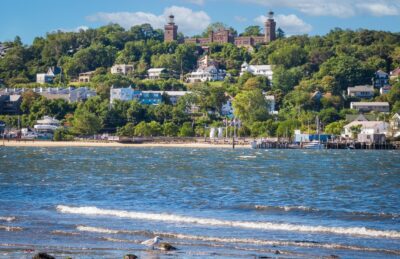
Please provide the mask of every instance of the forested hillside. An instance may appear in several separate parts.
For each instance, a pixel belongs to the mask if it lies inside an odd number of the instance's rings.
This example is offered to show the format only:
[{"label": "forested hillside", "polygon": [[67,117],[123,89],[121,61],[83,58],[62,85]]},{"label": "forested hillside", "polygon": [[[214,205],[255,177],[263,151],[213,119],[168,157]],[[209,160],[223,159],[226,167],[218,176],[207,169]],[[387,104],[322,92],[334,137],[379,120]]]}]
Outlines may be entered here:
[{"label": "forested hillside", "polygon": [[[364,30],[353,31],[336,28],[323,36],[298,36],[282,37],[267,45],[259,45],[253,49],[239,48],[232,44],[210,44],[209,53],[231,76],[221,83],[205,83],[187,84],[177,79],[159,80],[155,81],[146,79],[147,70],[152,67],[166,67],[184,76],[196,68],[198,58],[205,54],[201,46],[163,42],[163,31],[153,29],[147,23],[127,30],[116,24],[77,32],[55,32],[35,39],[31,45],[24,45],[17,36],[13,42],[2,43],[10,48],[4,57],[0,59],[0,87],[24,87],[30,88],[43,86],[35,83],[36,73],[42,73],[52,66],[62,67],[62,74],[56,78],[54,85],[64,86],[78,83],[71,83],[79,73],[96,70],[95,75],[90,83],[81,84],[96,89],[98,94],[84,103],[69,104],[61,100],[48,100],[30,92],[24,93],[22,122],[24,126],[32,125],[35,120],[45,115],[51,115],[63,120],[73,134],[92,134],[98,132],[117,132],[121,135],[161,135],[204,136],[205,125],[223,125],[223,119],[220,115],[221,106],[230,98],[234,98],[235,116],[243,121],[239,132],[243,135],[262,136],[282,136],[291,132],[296,128],[313,130],[317,114],[328,132],[337,133],[342,126],[345,115],[355,111],[348,109],[350,101],[358,100],[344,95],[348,86],[370,84],[376,70],[388,72],[400,66],[400,33]],[[118,102],[110,108],[109,101],[109,90],[112,85],[122,87],[131,86],[144,90],[189,90],[193,93],[182,98],[174,107],[167,100],[159,106],[148,106],[133,102]],[[245,74],[239,78],[240,68],[243,63],[275,65],[272,83],[263,77]],[[389,101],[392,113],[400,110],[400,82],[392,82],[392,88],[388,94],[380,95],[377,89],[374,101]],[[109,68],[116,63],[133,64],[136,69],[131,76],[112,75]],[[275,96],[280,115],[268,115],[264,93]],[[187,108],[194,103],[200,108],[198,114],[187,114]],[[11,124],[16,125],[16,117],[3,115],[2,119]],[[244,35],[260,33],[260,29],[253,26],[245,31]],[[322,98],[314,98],[316,90],[321,93]]]}]

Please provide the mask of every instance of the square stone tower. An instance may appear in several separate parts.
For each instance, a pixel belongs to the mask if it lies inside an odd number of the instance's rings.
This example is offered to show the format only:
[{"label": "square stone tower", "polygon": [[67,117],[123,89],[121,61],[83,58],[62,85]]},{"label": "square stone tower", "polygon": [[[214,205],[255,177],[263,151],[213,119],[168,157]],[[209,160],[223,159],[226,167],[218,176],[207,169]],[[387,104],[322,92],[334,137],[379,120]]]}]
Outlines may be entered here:
[{"label": "square stone tower", "polygon": [[265,42],[269,43],[270,42],[275,40],[276,38],[276,23],[273,18],[274,13],[271,10],[268,14],[268,18],[266,22],[265,23]]},{"label": "square stone tower", "polygon": [[174,22],[174,15],[171,14],[169,17],[169,21],[168,24],[165,25],[164,30],[164,42],[169,42],[178,40],[177,39],[177,33],[178,27]]}]

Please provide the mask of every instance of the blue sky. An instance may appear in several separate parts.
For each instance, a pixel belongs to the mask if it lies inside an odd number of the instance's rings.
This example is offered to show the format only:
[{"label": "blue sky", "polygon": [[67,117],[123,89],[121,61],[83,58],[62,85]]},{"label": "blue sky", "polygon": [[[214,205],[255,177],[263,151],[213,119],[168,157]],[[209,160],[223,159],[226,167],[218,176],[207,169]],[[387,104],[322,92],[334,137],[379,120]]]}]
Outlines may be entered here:
[{"label": "blue sky", "polygon": [[170,12],[174,14],[180,31],[189,36],[202,32],[209,23],[220,21],[233,27],[240,33],[246,27],[250,25],[260,25],[269,10],[274,10],[278,28],[279,26],[289,35],[299,34],[322,35],[335,27],[354,29],[363,28],[396,32],[400,32],[400,0],[240,0],[109,0],[66,0],[62,1],[38,0],[14,0],[1,2],[0,28],[0,41],[13,40],[16,35],[20,36],[24,43],[30,44],[35,36],[45,36],[46,32],[58,30],[73,31],[82,28],[95,28],[113,22],[118,23],[127,28],[133,25],[144,23],[150,23],[156,28],[161,28]]}]

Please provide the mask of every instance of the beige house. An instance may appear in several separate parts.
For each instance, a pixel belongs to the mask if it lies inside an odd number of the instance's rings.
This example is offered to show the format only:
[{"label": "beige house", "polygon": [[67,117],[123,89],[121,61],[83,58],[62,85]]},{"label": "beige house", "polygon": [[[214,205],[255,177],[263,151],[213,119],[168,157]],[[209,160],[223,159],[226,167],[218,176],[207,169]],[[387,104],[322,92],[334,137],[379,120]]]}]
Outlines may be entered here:
[{"label": "beige house", "polygon": [[82,83],[86,83],[90,82],[90,81],[93,76],[95,72],[96,71],[90,71],[88,72],[80,73],[79,76],[78,81]]},{"label": "beige house", "polygon": [[363,98],[372,98],[374,95],[374,87],[371,85],[357,85],[359,86],[349,87],[347,88],[347,92],[348,96]]},{"label": "beige house", "polygon": [[115,65],[111,67],[111,74],[116,74],[125,75],[125,76],[132,73],[134,71],[134,67],[133,65],[125,64],[115,64]]},{"label": "beige house", "polygon": [[381,112],[388,112],[390,111],[390,107],[388,102],[351,102],[350,107],[352,109],[359,110],[357,111],[364,112],[368,112],[372,111]]}]

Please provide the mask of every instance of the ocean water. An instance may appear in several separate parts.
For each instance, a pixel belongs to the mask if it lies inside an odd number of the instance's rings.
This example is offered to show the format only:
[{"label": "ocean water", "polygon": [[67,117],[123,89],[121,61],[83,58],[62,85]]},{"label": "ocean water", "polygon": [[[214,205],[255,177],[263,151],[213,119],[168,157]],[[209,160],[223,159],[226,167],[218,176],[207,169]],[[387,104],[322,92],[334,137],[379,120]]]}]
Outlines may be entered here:
[{"label": "ocean water", "polygon": [[[0,258],[30,258],[39,251],[45,251],[58,257],[87,258],[120,258],[129,253],[145,258],[255,258],[259,257],[292,258],[400,258],[400,151],[327,150],[281,150],[162,148],[54,148],[0,147]],[[171,252],[149,249],[140,243],[157,235],[179,249]]]}]

